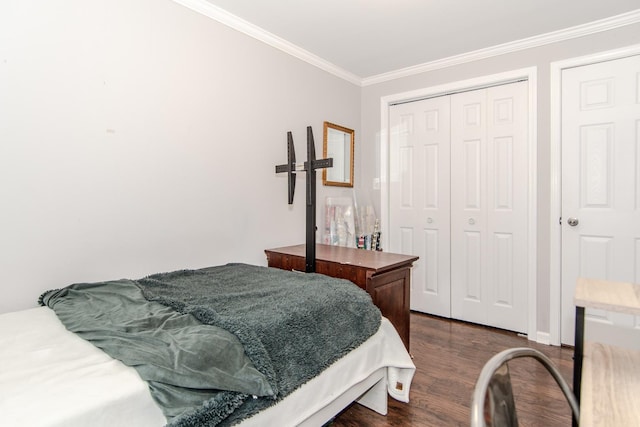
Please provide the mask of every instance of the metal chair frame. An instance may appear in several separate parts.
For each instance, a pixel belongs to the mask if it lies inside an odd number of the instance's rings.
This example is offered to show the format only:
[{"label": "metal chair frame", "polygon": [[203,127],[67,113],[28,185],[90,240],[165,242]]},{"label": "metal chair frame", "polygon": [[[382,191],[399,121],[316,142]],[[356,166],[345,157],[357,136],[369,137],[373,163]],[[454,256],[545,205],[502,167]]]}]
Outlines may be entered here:
[{"label": "metal chair frame", "polygon": [[490,410],[493,420],[493,412],[501,409],[503,418],[500,423],[500,427],[518,425],[515,405],[511,385],[507,362],[516,358],[531,357],[540,362],[552,376],[563,392],[572,410],[575,425],[579,424],[579,404],[569,385],[549,358],[541,352],[532,348],[523,347],[507,349],[493,356],[484,366],[477,380],[472,398],[471,413],[471,427],[487,427],[484,416],[486,395],[490,394]]}]

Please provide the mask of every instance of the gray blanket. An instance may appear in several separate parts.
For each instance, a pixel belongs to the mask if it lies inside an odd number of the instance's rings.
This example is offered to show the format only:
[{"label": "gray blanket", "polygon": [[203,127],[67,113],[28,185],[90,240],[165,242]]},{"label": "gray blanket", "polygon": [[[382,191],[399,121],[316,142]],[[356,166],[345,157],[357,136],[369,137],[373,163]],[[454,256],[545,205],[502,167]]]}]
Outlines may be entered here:
[{"label": "gray blanket", "polygon": [[53,308],[67,328],[92,342],[109,354],[136,368],[143,379],[148,381],[152,394],[173,426],[230,426],[283,398],[371,336],[379,328],[380,314],[366,293],[350,282],[315,274],[306,274],[241,264],[229,264],[223,266],[153,275],[136,281],[128,280],[72,285],[62,290],[50,291],[41,297],[41,302]]}]

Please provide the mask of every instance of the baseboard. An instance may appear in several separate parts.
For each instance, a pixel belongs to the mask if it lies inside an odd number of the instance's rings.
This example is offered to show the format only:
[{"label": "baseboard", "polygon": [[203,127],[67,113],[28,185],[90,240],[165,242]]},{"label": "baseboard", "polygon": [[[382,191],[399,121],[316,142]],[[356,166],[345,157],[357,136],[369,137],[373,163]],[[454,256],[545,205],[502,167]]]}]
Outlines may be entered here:
[{"label": "baseboard", "polygon": [[546,332],[537,331],[536,336],[536,340],[534,340],[538,343],[547,345],[551,345],[550,333]]}]

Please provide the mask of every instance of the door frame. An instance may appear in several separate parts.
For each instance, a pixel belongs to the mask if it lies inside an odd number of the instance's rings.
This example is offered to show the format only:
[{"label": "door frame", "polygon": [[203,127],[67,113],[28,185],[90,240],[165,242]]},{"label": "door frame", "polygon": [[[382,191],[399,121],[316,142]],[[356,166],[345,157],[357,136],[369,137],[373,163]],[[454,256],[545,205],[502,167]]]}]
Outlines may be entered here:
[{"label": "door frame", "polygon": [[550,219],[550,257],[549,276],[550,293],[549,308],[550,344],[561,346],[562,310],[562,231],[560,221],[562,214],[561,176],[562,172],[561,139],[562,128],[561,111],[562,72],[566,69],[619,59],[640,54],[640,44],[636,44],[625,47],[554,62],[550,63]]},{"label": "door frame", "polygon": [[[381,209],[380,215],[382,230],[389,230],[389,143],[389,108],[395,104],[489,87],[524,80],[528,82],[528,151],[529,169],[528,178],[529,182],[528,195],[528,251],[527,297],[528,307],[528,339],[548,344],[548,334],[542,334],[537,331],[537,67],[528,67],[510,71],[404,92],[383,96],[380,101],[380,175]],[[383,238],[388,235],[385,231]]]}]

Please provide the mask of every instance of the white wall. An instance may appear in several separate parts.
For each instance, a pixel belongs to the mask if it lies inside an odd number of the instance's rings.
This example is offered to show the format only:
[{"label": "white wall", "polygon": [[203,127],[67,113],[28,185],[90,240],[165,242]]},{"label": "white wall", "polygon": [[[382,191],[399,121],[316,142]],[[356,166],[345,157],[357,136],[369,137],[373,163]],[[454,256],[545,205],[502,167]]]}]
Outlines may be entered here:
[{"label": "white wall", "polygon": [[538,90],[537,95],[538,114],[537,137],[537,161],[538,165],[537,182],[538,201],[537,224],[538,235],[537,248],[537,330],[542,334],[550,332],[549,317],[550,292],[549,279],[549,267],[550,229],[558,223],[550,223],[550,86],[550,64],[555,61],[640,43],[640,23],[583,37],[437,70],[364,87],[362,97],[362,139],[366,145],[359,153],[361,164],[375,165],[375,168],[362,168],[361,182],[363,187],[360,192],[369,192],[378,212],[380,208],[380,191],[373,190],[372,181],[380,176],[380,101],[382,97],[405,92],[528,67],[537,67]]},{"label": "white wall", "polygon": [[[306,125],[313,126],[318,158],[322,152],[322,126],[324,119],[355,129],[358,138],[360,127],[360,88],[168,0],[5,0],[0,3],[0,286],[0,313],[35,306],[40,292],[75,282],[141,277],[154,272],[238,262],[266,265],[264,248],[303,243],[305,219],[304,176],[299,176],[294,206],[287,206],[287,177],[274,174],[275,164],[286,163],[286,131],[293,131],[299,161],[306,159]],[[344,190],[323,187],[318,173],[318,197],[344,194]]]}]

